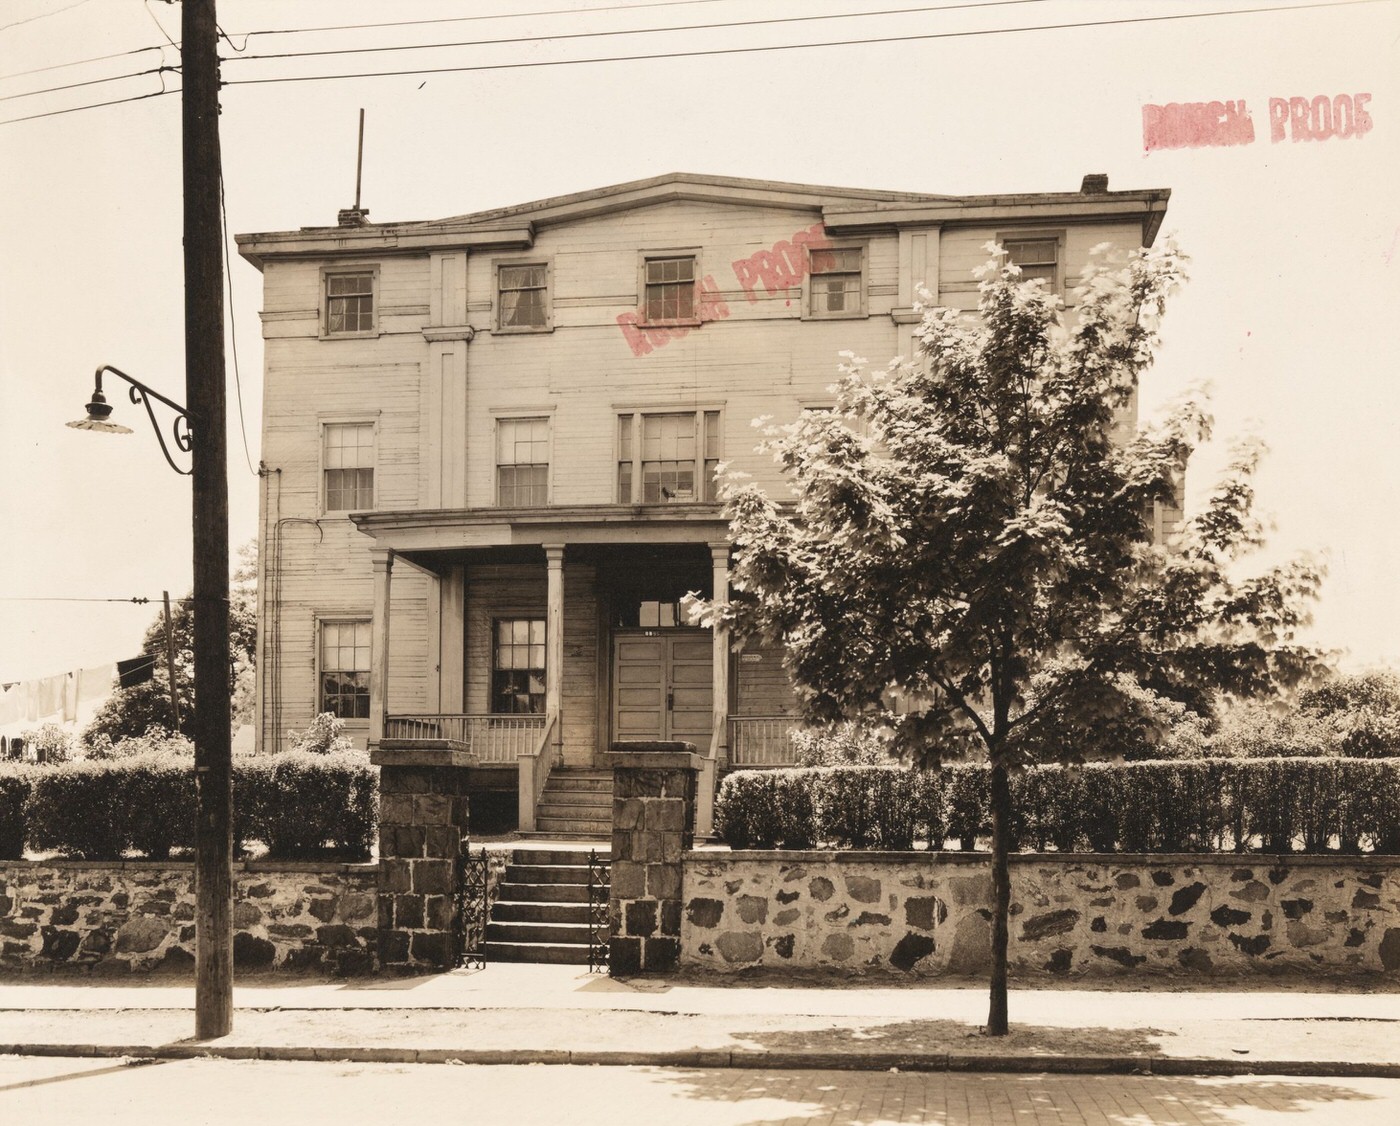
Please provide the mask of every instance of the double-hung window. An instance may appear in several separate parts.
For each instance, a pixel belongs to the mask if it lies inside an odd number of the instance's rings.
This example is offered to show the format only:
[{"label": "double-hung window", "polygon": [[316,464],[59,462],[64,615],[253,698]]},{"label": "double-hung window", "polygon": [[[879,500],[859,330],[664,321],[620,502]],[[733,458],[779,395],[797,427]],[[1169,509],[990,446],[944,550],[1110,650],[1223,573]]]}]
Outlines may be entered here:
[{"label": "double-hung window", "polygon": [[496,619],[493,642],[491,709],[493,713],[520,714],[539,714],[545,711],[546,649],[546,624],[543,618]]},{"label": "double-hung window", "polygon": [[628,413],[619,416],[618,443],[618,499],[620,503],[656,503],[712,501],[716,498],[714,477],[720,458],[720,413],[716,410],[658,413]]},{"label": "double-hung window", "polygon": [[497,503],[503,507],[543,506],[548,503],[550,447],[550,423],[547,417],[503,418],[497,420]]},{"label": "double-hung window", "polygon": [[864,313],[864,250],[859,245],[810,250],[809,255],[810,295],[810,315],[817,317],[857,316]]},{"label": "double-hung window", "polygon": [[1041,236],[1032,238],[1007,238],[1002,240],[1002,244],[1008,255],[1010,262],[1020,267],[1022,281],[1040,279],[1045,281],[1046,292],[1059,292],[1058,266],[1058,238],[1051,236]]},{"label": "double-hung window", "polygon": [[369,718],[370,639],[371,623],[367,619],[320,622],[319,687],[319,710],[347,720]]},{"label": "double-hung window", "polygon": [[549,328],[548,266],[546,262],[532,263],[502,263],[497,266],[497,326],[500,331],[528,331],[541,330]]},{"label": "double-hung window", "polygon": [[369,334],[375,331],[375,271],[371,270],[328,272],[324,274],[324,311],[323,332],[328,336]]},{"label": "double-hung window", "polygon": [[325,423],[323,434],[324,509],[328,512],[347,512],[367,510],[374,506],[375,427],[373,422]]},{"label": "double-hung window", "polygon": [[643,266],[644,310],[646,323],[691,322],[697,318],[696,287],[696,258],[692,255],[645,258]]}]

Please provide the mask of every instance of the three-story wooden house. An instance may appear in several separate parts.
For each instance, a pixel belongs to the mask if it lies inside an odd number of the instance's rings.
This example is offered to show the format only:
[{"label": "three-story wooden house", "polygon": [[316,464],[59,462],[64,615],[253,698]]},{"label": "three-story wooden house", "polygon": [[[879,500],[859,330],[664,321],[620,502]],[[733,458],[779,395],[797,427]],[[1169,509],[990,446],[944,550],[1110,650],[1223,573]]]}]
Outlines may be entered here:
[{"label": "three-story wooden house", "polygon": [[[776,468],[756,452],[755,417],[784,421],[826,403],[842,350],[880,361],[910,352],[917,287],[926,286],[939,304],[972,309],[986,242],[999,240],[1027,274],[1068,295],[1095,244],[1150,245],[1167,209],[1167,190],[1108,192],[1105,176],[1087,176],[1080,192],[957,197],[846,189],[677,174],[433,222],[373,224],[348,211],[337,226],[239,237],[240,254],[264,272],[265,381],[260,569],[259,740],[273,748],[320,711],[331,711],[382,760],[430,751],[478,764],[481,784],[518,788],[522,828],[534,828],[547,777],[586,773],[615,741],[688,740],[709,758],[708,782],[723,768],[785,761],[792,698],[778,652],[731,649],[728,638],[688,625],[678,605],[686,591],[725,596],[729,551],[712,475],[722,460],[776,487]],[[555,808],[538,821],[539,828],[588,828]]]}]

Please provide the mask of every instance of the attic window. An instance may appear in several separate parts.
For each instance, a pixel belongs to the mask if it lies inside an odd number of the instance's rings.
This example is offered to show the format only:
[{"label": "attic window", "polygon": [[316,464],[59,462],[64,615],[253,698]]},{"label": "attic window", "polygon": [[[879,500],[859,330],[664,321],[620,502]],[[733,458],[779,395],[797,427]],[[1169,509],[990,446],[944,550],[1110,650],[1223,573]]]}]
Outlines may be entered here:
[{"label": "attic window", "polygon": [[1040,279],[1045,281],[1047,292],[1058,292],[1058,239],[1054,237],[1038,237],[1036,238],[1004,239],[1002,245],[1008,254],[1010,262],[1020,267],[1022,281]]},{"label": "attic window", "polygon": [[695,295],[696,267],[695,256],[683,256],[646,259],[644,265],[644,305],[646,321],[650,323],[684,321],[694,321],[696,316],[696,302]]}]

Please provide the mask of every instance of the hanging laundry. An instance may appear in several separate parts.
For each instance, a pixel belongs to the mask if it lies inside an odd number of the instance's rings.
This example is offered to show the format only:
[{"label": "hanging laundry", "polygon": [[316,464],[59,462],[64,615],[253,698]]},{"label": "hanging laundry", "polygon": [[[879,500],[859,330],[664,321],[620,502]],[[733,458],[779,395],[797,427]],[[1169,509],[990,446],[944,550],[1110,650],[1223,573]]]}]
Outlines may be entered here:
[{"label": "hanging laundry", "polygon": [[126,689],[154,679],[155,658],[154,654],[142,654],[138,657],[116,662],[119,687]]}]

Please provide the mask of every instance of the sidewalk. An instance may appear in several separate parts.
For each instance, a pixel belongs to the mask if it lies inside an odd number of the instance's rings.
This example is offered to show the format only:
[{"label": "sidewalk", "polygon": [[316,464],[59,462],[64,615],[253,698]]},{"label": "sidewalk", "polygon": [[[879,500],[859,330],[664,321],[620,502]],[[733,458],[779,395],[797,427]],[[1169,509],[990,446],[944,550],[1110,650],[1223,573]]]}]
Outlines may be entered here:
[{"label": "sidewalk", "polygon": [[573,967],[501,964],[431,977],[340,982],[279,977],[246,980],[236,987],[233,1033],[216,1041],[193,1042],[193,987],[154,979],[118,984],[59,978],[0,980],[0,1054],[412,1062],[630,1064],[666,1066],[1187,1074],[1265,1074],[1400,1077],[1400,993],[1304,992],[1231,983],[1216,991],[1014,989],[1010,996],[1012,1035],[990,1040],[979,1033],[988,1006],[985,982],[854,982],[816,985],[685,976],[617,981]]}]

